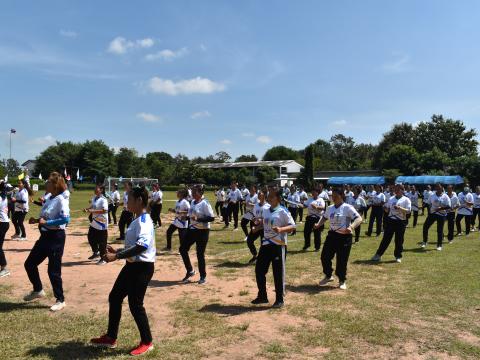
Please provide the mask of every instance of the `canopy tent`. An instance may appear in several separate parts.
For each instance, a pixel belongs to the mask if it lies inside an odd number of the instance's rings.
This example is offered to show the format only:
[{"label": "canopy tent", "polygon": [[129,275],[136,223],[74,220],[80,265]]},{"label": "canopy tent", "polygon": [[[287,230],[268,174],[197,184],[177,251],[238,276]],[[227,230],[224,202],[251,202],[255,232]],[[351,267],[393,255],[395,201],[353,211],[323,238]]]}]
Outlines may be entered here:
[{"label": "canopy tent", "polygon": [[397,183],[417,185],[426,185],[439,183],[449,185],[456,185],[463,184],[464,182],[462,177],[458,175],[448,176],[439,176],[424,175],[420,176],[400,176],[396,178],[395,182]]},{"label": "canopy tent", "polygon": [[327,184],[332,185],[342,185],[346,184],[351,185],[369,185],[384,184],[386,179],[382,176],[366,177],[358,176],[354,176],[352,177],[332,177],[328,180]]}]

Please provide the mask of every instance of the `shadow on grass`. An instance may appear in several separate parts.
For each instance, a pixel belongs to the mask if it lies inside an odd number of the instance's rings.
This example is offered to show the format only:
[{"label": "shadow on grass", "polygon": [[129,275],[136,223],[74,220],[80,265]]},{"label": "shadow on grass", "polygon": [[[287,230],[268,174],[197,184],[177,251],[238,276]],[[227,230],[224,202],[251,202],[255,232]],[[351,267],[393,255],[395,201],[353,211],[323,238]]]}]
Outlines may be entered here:
[{"label": "shadow on grass", "polygon": [[417,248],[403,249],[404,252],[422,253],[431,252],[429,251],[434,251],[434,249],[430,249],[422,248],[419,247]]},{"label": "shadow on grass", "polygon": [[149,287],[156,288],[160,288],[173,286],[180,285],[186,285],[179,280],[178,281],[174,280],[175,281],[167,280],[151,280],[149,284]]},{"label": "shadow on grass", "polygon": [[85,265],[93,265],[96,263],[89,260],[79,260],[81,261],[76,261],[64,262],[62,263],[62,267],[69,267]]},{"label": "shadow on grass", "polygon": [[32,250],[30,249],[6,249],[3,251],[8,252],[19,252],[17,253],[25,252],[29,252]]},{"label": "shadow on grass", "polygon": [[247,267],[254,266],[254,264],[244,263],[236,261],[225,261],[225,262],[214,265],[215,268],[243,268]]},{"label": "shadow on grass", "polygon": [[87,236],[87,233],[81,232],[72,232],[67,235],[69,236],[80,237]]},{"label": "shadow on grass", "polygon": [[4,313],[19,310],[28,310],[41,309],[45,309],[49,308],[49,306],[36,303],[21,302],[17,303],[14,302],[0,301],[0,313]]},{"label": "shadow on grass", "polygon": [[300,254],[316,253],[320,254],[320,250],[317,251],[308,249],[304,250],[303,249],[297,250],[289,250],[287,249],[286,255],[288,259],[288,256],[292,256]]},{"label": "shadow on grass", "polygon": [[271,306],[267,305],[268,306],[257,306],[253,305],[249,306],[239,305],[229,305],[214,303],[215,304],[204,305],[198,312],[205,312],[214,313],[222,315],[232,316],[239,315],[246,313],[253,312],[265,311],[271,309]]},{"label": "shadow on grass", "polygon": [[230,245],[241,244],[245,243],[245,244],[247,243],[243,240],[236,240],[234,241],[219,241],[218,244]]},{"label": "shadow on grass", "polygon": [[122,354],[120,350],[95,348],[91,346],[89,346],[84,343],[77,341],[69,341],[58,344],[46,344],[42,346],[35,347],[27,351],[27,357],[44,357],[53,360],[78,359],[91,359],[110,358]]},{"label": "shadow on grass", "polygon": [[320,286],[316,284],[304,284],[302,285],[286,285],[286,290],[293,293],[315,294],[327,291],[329,291],[337,289],[337,287],[331,285],[325,286]]}]

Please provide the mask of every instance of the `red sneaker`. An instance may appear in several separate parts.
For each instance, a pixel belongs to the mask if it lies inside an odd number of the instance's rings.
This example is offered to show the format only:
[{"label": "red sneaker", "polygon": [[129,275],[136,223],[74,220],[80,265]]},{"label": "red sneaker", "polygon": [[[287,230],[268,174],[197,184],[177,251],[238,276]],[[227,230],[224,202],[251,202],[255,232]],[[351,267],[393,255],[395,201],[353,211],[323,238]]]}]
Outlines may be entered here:
[{"label": "red sneaker", "polygon": [[116,348],[117,344],[116,340],[111,338],[107,335],[103,335],[100,337],[96,338],[92,338],[90,341],[91,344],[95,346],[109,348]]},{"label": "red sneaker", "polygon": [[145,344],[141,342],[137,348],[133,349],[130,353],[130,355],[135,356],[141,355],[146,353],[154,349],[154,347],[153,343],[151,343]]}]

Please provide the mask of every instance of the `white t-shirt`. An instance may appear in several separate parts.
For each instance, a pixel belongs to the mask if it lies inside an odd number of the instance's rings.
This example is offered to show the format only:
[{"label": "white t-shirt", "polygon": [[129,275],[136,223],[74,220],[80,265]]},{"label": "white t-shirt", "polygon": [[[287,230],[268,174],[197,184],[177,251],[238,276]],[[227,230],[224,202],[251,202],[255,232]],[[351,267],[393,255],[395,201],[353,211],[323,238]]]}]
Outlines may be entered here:
[{"label": "white t-shirt", "polygon": [[216,193],[216,200],[219,202],[224,202],[225,200],[225,191],[221,190],[218,190]]},{"label": "white t-shirt", "polygon": [[480,194],[474,193],[473,194],[474,204],[474,208],[480,208]]},{"label": "white t-shirt", "polygon": [[98,230],[107,230],[108,226],[108,203],[107,199],[103,196],[98,197],[94,196],[92,199],[92,210],[106,210],[106,213],[98,214],[92,213],[92,220],[90,226]]},{"label": "white t-shirt", "polygon": [[345,194],[345,198],[347,203],[349,202],[347,201],[349,198],[353,198],[354,197],[354,193],[351,191],[346,191],[344,192]]},{"label": "white t-shirt", "polygon": [[61,220],[65,221],[70,216],[69,201],[61,194],[54,197],[49,196],[45,201],[43,205],[39,216],[48,221],[53,221],[53,223],[42,225],[40,230],[42,231],[62,229],[63,231],[66,227],[66,224],[55,224],[54,220]]},{"label": "white t-shirt", "polygon": [[[29,198],[27,189],[24,188],[18,192],[15,196],[16,201],[15,204],[15,212],[28,212],[29,210]],[[18,200],[20,201],[24,201],[23,203],[19,203]]]},{"label": "white t-shirt", "polygon": [[380,192],[376,193],[375,191],[374,194],[372,196],[372,205],[375,206],[381,206],[383,202],[384,203],[386,202],[386,198],[384,193]]},{"label": "white t-shirt", "polygon": [[232,203],[236,203],[242,200],[243,199],[241,191],[237,188],[234,190],[232,190],[228,193],[227,198],[228,196],[228,201]]},{"label": "white t-shirt", "polygon": [[282,233],[280,234],[272,230],[273,227],[283,227],[291,225],[295,226],[293,219],[289,211],[284,207],[279,205],[275,209],[269,208],[263,210],[263,224],[264,236],[262,240],[262,245],[266,245],[270,244],[277,245],[287,245],[287,233]]},{"label": "white t-shirt", "polygon": [[306,192],[304,191],[297,191],[298,195],[299,193],[300,201],[302,202],[306,201],[308,198],[308,196]]},{"label": "white t-shirt", "polygon": [[[325,202],[329,201],[329,195],[327,191],[325,190],[323,190],[319,195],[319,197],[323,199]],[[353,197],[353,192],[352,195]]]},{"label": "white t-shirt", "polygon": [[466,193],[462,192],[458,195],[460,206],[457,212],[457,214],[464,215],[468,216],[473,214],[473,210],[471,206],[472,205],[467,205],[467,201],[469,203],[474,203],[474,201],[473,194],[469,192],[470,193],[464,194]]},{"label": "white t-shirt", "polygon": [[419,210],[418,203],[419,197],[419,193],[416,191],[412,193],[413,192],[409,191],[405,193],[405,196],[409,198],[411,202],[411,205],[412,211],[417,211]]},{"label": "white t-shirt", "polygon": [[451,197],[450,198],[451,204],[451,208],[447,210],[448,213],[455,212],[455,211],[460,205],[460,203],[457,194],[454,192],[453,192]]},{"label": "white t-shirt", "polygon": [[200,219],[207,217],[214,217],[213,210],[209,202],[205,199],[201,199],[198,203],[194,200],[191,202],[191,206],[189,210],[190,224],[189,228],[200,229],[210,229],[210,222],[200,222],[196,220],[191,219],[191,216],[194,215]]},{"label": "white t-shirt", "polygon": [[432,193],[429,198],[429,202],[431,206],[430,211],[430,213],[439,215],[444,216],[447,214],[447,210],[438,210],[442,207],[451,207],[451,203],[450,199],[446,193],[442,193],[440,196],[436,193]]},{"label": "white t-shirt", "polygon": [[123,195],[123,204],[124,210],[128,211],[128,192],[125,191]]},{"label": "white t-shirt", "polygon": [[361,196],[357,196],[357,198],[356,198],[353,196],[346,199],[346,203],[353,206],[358,212],[361,209],[367,207],[365,199]]},{"label": "white t-shirt", "polygon": [[373,198],[376,194],[376,191],[372,190],[374,191],[369,191],[367,194],[367,203],[368,205],[372,205],[373,203]]},{"label": "white t-shirt", "polygon": [[[313,216],[319,218],[322,216],[325,210],[325,201],[321,198],[313,199],[315,198],[311,197],[305,202],[305,207],[307,207],[308,215],[309,216]],[[323,208],[324,209],[317,209],[313,208],[312,204],[314,204]]]},{"label": "white t-shirt", "polygon": [[258,195],[256,194],[255,193],[252,197],[249,192],[245,197],[245,204],[246,210],[243,216],[243,218],[248,220],[252,220],[254,216],[253,211],[255,205],[258,201]]},{"label": "white t-shirt", "polygon": [[160,190],[156,191],[155,190],[152,194],[152,200],[155,204],[156,203],[162,204],[163,198],[163,192]]},{"label": "white t-shirt", "polygon": [[327,209],[323,215],[324,218],[329,220],[329,230],[331,231],[338,232],[339,230],[348,228],[354,220],[360,216],[353,206],[345,203],[342,203],[339,207],[335,207],[335,205],[330,205]]},{"label": "white t-shirt", "polygon": [[113,204],[119,204],[120,200],[120,195],[118,190],[116,190],[111,193],[111,200]]},{"label": "white t-shirt", "polygon": [[[407,214],[411,212],[412,208],[410,199],[403,195],[398,200],[396,196],[391,196],[389,200],[384,207],[389,210],[388,217],[395,220],[402,220],[402,221],[406,220]],[[396,205],[407,210],[407,212],[397,209],[395,209],[395,205]]]},{"label": "white t-shirt", "polygon": [[433,191],[425,190],[423,192],[423,203],[425,204],[429,204],[430,202],[429,203],[430,196],[434,193]]},{"label": "white t-shirt", "polygon": [[186,217],[188,214],[190,208],[190,204],[186,199],[177,200],[175,207],[175,210],[176,216],[172,224],[178,228],[188,228],[188,219],[182,220],[182,217]]},{"label": "white t-shirt", "polygon": [[287,207],[292,208],[296,208],[299,206],[296,204],[300,203],[300,196],[298,192],[293,192],[295,193],[290,193],[287,198],[287,200],[290,202],[287,202]]},{"label": "white t-shirt", "polygon": [[253,212],[254,214],[254,218],[257,219],[263,219],[263,211],[270,208],[270,204],[266,202],[262,205],[261,206],[259,202],[258,201],[255,205]]},{"label": "white t-shirt", "polygon": [[8,211],[8,198],[6,197],[4,198],[0,196],[0,222],[9,222]]},{"label": "white t-shirt", "polygon": [[149,214],[144,213],[132,221],[127,230],[125,236],[125,248],[130,248],[137,245],[144,247],[147,250],[138,255],[125,259],[129,262],[147,262],[151,263],[155,262],[156,255],[155,234],[153,223]]}]

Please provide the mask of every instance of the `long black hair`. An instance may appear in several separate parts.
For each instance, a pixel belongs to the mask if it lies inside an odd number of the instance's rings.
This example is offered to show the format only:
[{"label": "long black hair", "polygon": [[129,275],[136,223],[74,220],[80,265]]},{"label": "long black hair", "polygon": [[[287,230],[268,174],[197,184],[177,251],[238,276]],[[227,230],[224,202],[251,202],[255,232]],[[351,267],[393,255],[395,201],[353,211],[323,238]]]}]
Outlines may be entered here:
[{"label": "long black hair", "polygon": [[143,206],[147,207],[149,197],[147,189],[146,189],[145,185],[141,184],[143,185],[139,185],[132,187],[131,191],[129,192],[129,196],[133,197],[133,198],[137,199],[141,198]]}]

